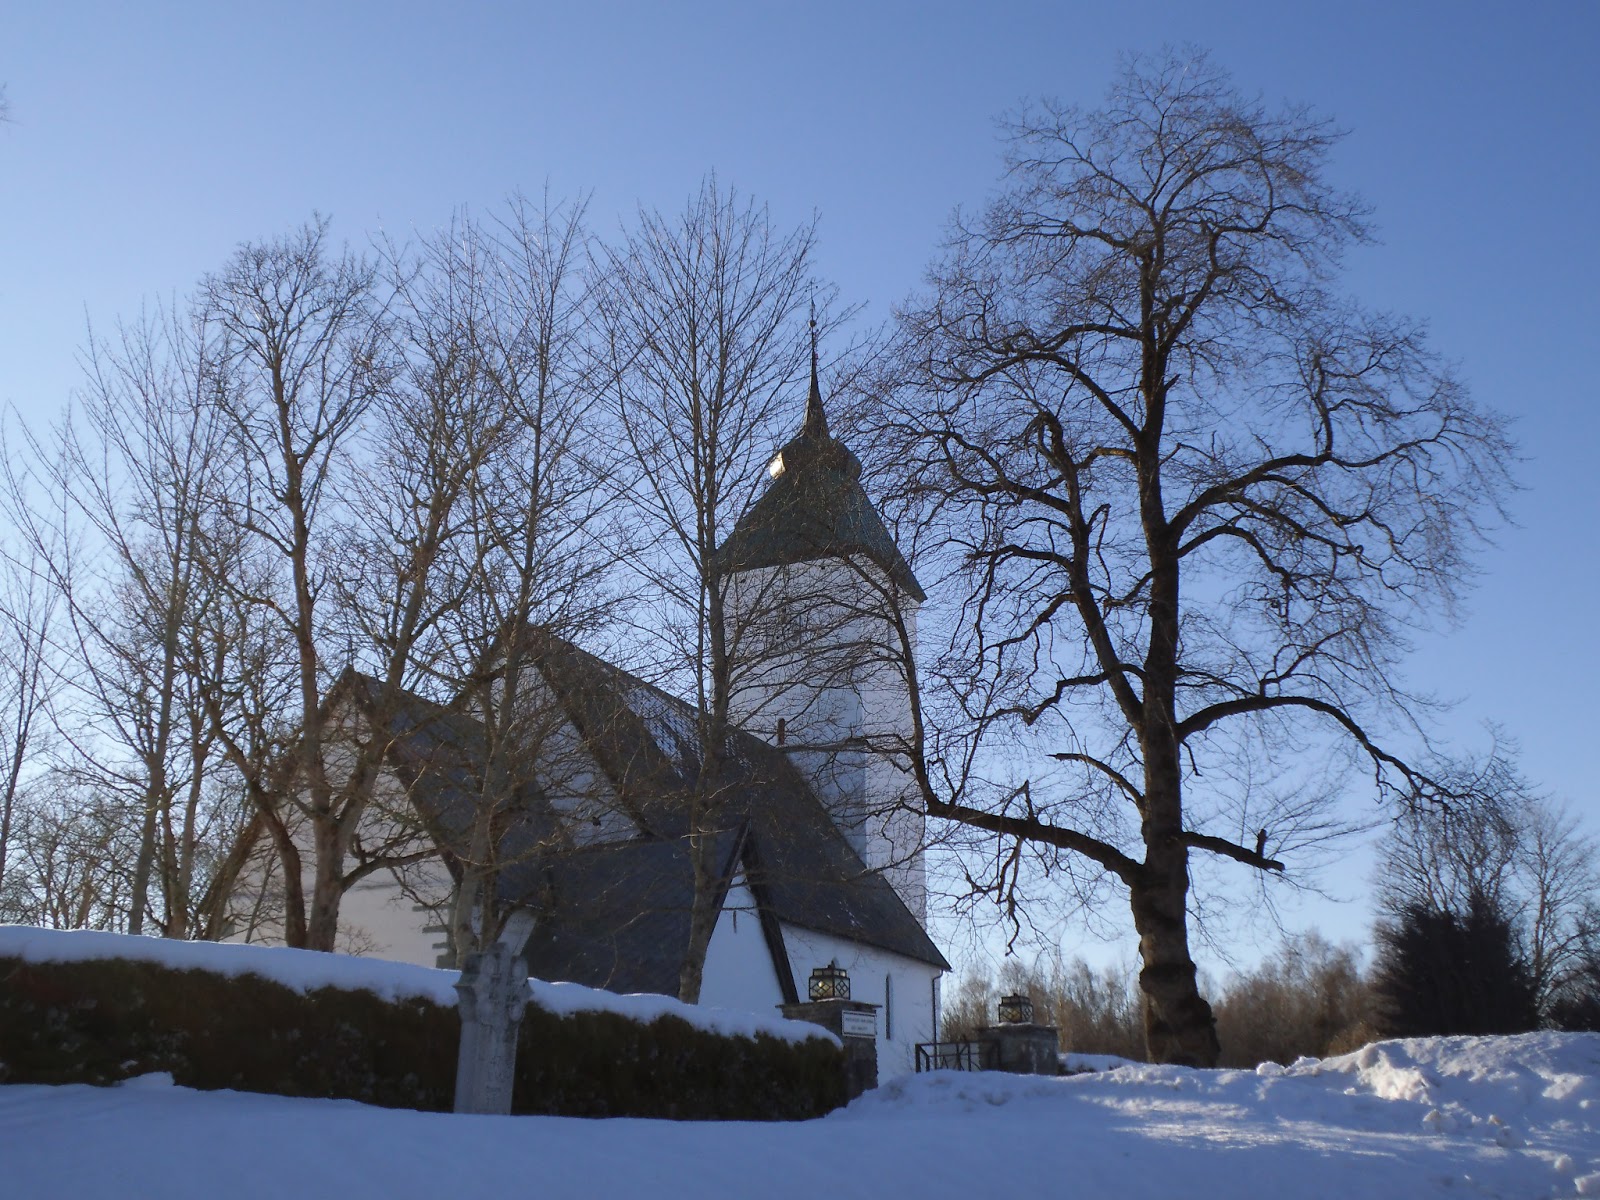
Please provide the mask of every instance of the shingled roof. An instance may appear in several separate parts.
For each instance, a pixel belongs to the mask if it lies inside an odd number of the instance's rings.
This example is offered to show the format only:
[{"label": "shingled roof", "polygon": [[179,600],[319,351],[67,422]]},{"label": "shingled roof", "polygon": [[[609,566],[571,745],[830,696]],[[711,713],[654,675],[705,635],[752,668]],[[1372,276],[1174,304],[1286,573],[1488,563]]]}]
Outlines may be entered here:
[{"label": "shingled roof", "polygon": [[[527,784],[502,833],[499,893],[503,901],[536,907],[543,915],[526,950],[533,975],[618,990],[675,993],[689,930],[692,888],[684,799],[699,769],[695,709],[658,688],[546,632],[534,637],[531,658],[640,832],[634,839],[558,849],[558,819],[546,796]],[[718,803],[717,855],[726,885],[741,876],[751,889],[786,1000],[795,998],[790,969],[775,945],[781,922],[893,952],[944,970],[950,967],[888,881],[866,868],[785,753],[738,729],[729,737]],[[402,704],[390,757],[448,861],[465,856],[485,744],[481,725],[471,717],[408,695]]]},{"label": "shingled roof", "polygon": [[819,389],[816,355],[813,349],[810,389],[802,430],[772,460],[773,481],[740,520],[718,553],[723,570],[738,571],[793,564],[827,558],[863,556],[888,574],[895,584],[920,602],[926,596],[860,483],[861,462],[844,444],[830,434]]},{"label": "shingled roof", "polygon": [[[606,844],[552,858],[543,882],[574,903],[557,904],[561,917],[545,926],[550,939],[529,948],[536,974],[585,982],[578,973],[605,958],[621,976],[650,976],[658,986],[645,989],[674,991],[683,948],[687,944],[691,877],[683,800],[699,769],[695,710],[674,696],[558,638],[546,635],[533,658],[654,849],[632,842]],[[815,930],[948,969],[948,964],[888,881],[865,866],[786,754],[750,733],[734,729],[729,736],[717,805],[725,881],[741,874],[749,884],[763,919]]]}]

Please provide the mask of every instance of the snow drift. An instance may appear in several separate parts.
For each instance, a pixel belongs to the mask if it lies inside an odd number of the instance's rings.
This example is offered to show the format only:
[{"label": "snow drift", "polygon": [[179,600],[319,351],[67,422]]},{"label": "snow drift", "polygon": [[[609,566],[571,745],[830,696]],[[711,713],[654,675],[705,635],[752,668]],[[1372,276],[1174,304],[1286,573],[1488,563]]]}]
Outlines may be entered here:
[{"label": "snow drift", "polygon": [[653,1200],[814,1196],[970,1200],[1000,1196],[1170,1200],[1174,1196],[1259,1200],[1408,1200],[1471,1196],[1507,1200],[1600,1195],[1600,1035],[1544,1033],[1502,1038],[1442,1038],[1378,1043],[1350,1055],[1249,1071],[1204,1071],[1136,1064],[1054,1079],[949,1073],[897,1078],[820,1121],[772,1124],[469,1117],[381,1110],[350,1103],[189,1091],[149,1077],[114,1088],[0,1086],[0,1151],[7,1197],[174,1197],[436,1197],[461,1189],[545,1197],[648,1196]]}]

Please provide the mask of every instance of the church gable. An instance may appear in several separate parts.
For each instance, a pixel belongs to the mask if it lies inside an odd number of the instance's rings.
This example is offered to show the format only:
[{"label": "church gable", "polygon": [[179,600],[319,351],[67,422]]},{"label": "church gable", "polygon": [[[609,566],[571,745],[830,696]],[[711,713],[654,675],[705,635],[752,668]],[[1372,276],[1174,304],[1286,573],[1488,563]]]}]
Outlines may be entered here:
[{"label": "church gable", "polygon": [[[917,920],[886,881],[863,863],[786,754],[746,731],[730,732],[719,813],[728,837],[747,832],[746,865],[780,919],[876,945],[924,962],[946,965]],[[694,708],[667,693],[551,635],[540,654],[539,665],[595,755],[618,782],[625,803],[638,814],[649,838],[677,845],[688,831],[682,800],[699,767]],[[680,877],[690,879],[686,855]]]},{"label": "church gable", "polygon": [[[532,906],[545,915],[528,950],[534,974],[618,990],[675,993],[693,896],[682,798],[698,767],[693,707],[560,639],[546,635],[532,661],[573,736],[562,755],[583,754],[626,822],[622,838],[565,836],[577,810],[536,781],[574,777],[569,763],[558,772],[536,769],[498,830],[501,901]],[[778,976],[788,969],[777,930],[785,924],[815,929],[854,943],[873,945],[942,970],[948,966],[891,886],[862,863],[786,756],[758,738],[737,730],[730,737],[718,856],[748,891]],[[483,727],[474,718],[406,693],[398,707],[386,771],[401,785],[417,830],[432,839],[445,866],[468,859],[486,749]],[[419,923],[438,924],[439,912],[418,914]]]}]

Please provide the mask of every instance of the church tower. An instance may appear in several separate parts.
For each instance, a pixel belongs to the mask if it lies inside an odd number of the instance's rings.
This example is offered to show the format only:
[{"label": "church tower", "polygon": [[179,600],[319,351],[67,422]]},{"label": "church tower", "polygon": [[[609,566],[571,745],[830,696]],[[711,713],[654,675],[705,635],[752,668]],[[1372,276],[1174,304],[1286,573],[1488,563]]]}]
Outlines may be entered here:
[{"label": "church tower", "polygon": [[734,668],[731,718],[743,728],[782,748],[809,782],[868,869],[881,872],[920,922],[926,919],[926,886],[922,847],[925,817],[905,766],[911,728],[905,658],[915,647],[916,611],[925,594],[860,483],[861,463],[829,430],[819,387],[814,327],[810,389],[802,428],[769,463],[770,484],[737,524],[718,555],[728,582],[728,644]]}]

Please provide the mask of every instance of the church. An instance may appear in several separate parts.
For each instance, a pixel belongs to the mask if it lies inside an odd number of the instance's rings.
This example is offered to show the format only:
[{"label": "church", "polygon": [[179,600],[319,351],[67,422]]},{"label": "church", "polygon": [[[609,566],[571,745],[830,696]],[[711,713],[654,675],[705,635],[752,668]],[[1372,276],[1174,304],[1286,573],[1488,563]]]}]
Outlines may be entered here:
[{"label": "church", "polygon": [[[705,963],[701,1004],[761,1011],[805,999],[811,972],[834,965],[847,972],[852,999],[875,1003],[880,1070],[912,1070],[915,1044],[937,1039],[941,976],[950,966],[926,933],[924,820],[906,776],[886,749],[909,738],[909,704],[901,658],[914,648],[916,607],[925,595],[860,483],[861,462],[828,430],[814,360],[804,424],[771,462],[769,483],[718,552],[728,583],[730,658],[737,668],[717,811],[720,904]],[[496,835],[504,851],[495,884],[500,903],[530,906],[539,917],[526,951],[532,976],[618,991],[675,994],[689,934],[693,880],[683,796],[699,770],[696,710],[684,701],[550,633],[538,635],[524,669],[548,721],[515,808]],[[425,849],[404,871],[370,874],[348,890],[341,905],[341,942],[360,953],[426,965],[454,965],[446,934],[473,826],[475,765],[484,759],[485,732],[471,714],[404,697],[381,788],[390,801],[373,807],[367,822],[403,821],[419,830]]]}]

